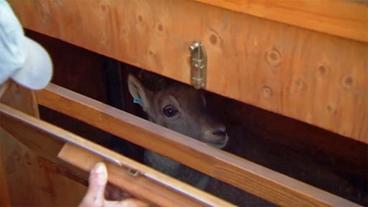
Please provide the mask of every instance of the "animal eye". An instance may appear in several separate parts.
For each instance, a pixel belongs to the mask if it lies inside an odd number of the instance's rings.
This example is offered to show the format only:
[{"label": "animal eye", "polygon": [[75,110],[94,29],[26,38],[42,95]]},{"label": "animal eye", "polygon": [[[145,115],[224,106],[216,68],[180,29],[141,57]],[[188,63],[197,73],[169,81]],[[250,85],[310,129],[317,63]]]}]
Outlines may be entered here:
[{"label": "animal eye", "polygon": [[178,110],[172,105],[166,105],[162,110],[163,114],[167,117],[171,117],[175,116],[178,112]]}]

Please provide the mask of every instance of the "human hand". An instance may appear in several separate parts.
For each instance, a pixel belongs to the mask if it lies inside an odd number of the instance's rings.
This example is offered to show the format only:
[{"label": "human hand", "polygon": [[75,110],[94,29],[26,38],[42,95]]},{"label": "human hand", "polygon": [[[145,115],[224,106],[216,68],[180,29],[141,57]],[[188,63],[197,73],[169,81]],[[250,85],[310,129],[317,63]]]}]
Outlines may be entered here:
[{"label": "human hand", "polygon": [[104,194],[106,185],[108,180],[108,176],[107,171],[105,164],[101,163],[97,163],[91,171],[89,178],[89,186],[87,192],[79,206],[80,207],[145,207],[150,206],[146,203],[135,199],[130,198],[120,201],[109,201],[105,199]]}]

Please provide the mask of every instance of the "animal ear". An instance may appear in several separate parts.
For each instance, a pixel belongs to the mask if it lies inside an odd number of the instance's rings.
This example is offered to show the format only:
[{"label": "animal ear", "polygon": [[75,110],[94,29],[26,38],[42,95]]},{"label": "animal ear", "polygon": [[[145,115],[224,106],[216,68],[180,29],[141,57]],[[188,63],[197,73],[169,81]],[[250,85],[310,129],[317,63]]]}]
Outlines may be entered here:
[{"label": "animal ear", "polygon": [[129,73],[127,83],[128,81],[128,88],[130,93],[133,98],[133,102],[138,104],[142,106],[143,110],[147,112],[148,107],[149,109],[150,102],[150,98],[149,100],[150,95],[150,91],[149,91],[146,89],[145,88],[141,82],[132,75],[131,76]]}]

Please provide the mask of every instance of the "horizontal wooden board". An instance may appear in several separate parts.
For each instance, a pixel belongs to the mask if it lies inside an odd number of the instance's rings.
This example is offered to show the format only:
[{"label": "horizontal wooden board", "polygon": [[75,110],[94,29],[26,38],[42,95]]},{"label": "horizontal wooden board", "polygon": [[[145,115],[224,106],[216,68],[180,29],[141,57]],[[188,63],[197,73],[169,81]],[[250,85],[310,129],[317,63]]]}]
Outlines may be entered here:
[{"label": "horizontal wooden board", "polygon": [[368,44],[310,31],[305,29],[211,6],[194,1],[174,0],[123,0],[119,1],[105,0],[54,1],[48,0],[11,0],[10,2],[26,28],[39,32],[163,75],[186,83],[190,83],[190,72],[188,47],[193,40],[200,40],[205,45],[208,57],[207,90],[233,98],[255,106],[309,123],[368,144]]},{"label": "horizontal wooden board", "polygon": [[[36,131],[31,131],[15,122],[0,117],[0,157],[0,161],[3,165],[0,171],[4,171],[11,201],[11,206],[37,206],[41,207],[52,206],[74,206],[78,205],[86,191],[86,186],[64,176],[58,170],[49,170],[55,168],[56,155],[56,152],[61,149],[60,142],[50,139],[45,139]],[[9,86],[4,96],[0,98],[0,102],[9,105],[13,108],[35,117],[39,118],[38,107],[36,102],[34,93],[30,90],[22,87],[14,82],[9,81]],[[0,206],[5,206],[0,202]]]},{"label": "horizontal wooden board", "polygon": [[0,96],[0,102],[11,106],[16,109],[35,117],[39,117],[38,105],[35,101],[35,96],[33,91],[22,86],[18,84],[13,81],[9,81],[7,82],[6,83],[6,90],[2,96]]},{"label": "horizontal wooden board", "polygon": [[214,148],[190,138],[137,117],[71,91],[60,87],[56,85],[50,84],[46,90],[41,91],[36,94],[38,103],[59,112],[63,113],[136,144],[164,155],[176,160],[186,165],[239,188],[254,194],[276,204],[284,206],[357,206],[355,204],[326,192],[246,160]]},{"label": "horizontal wooden board", "polygon": [[362,1],[348,0],[326,0],[322,1],[314,0],[271,0],[273,1],[255,0],[196,0],[196,1],[235,11],[244,13],[267,19],[281,22],[300,27],[339,36],[361,41],[368,42],[368,2],[363,0]]},{"label": "horizontal wooden board", "polygon": [[[0,119],[0,144],[2,160],[0,160],[3,164],[4,168],[0,170],[4,170],[10,198],[11,202],[9,206],[27,206],[48,207],[52,206],[56,207],[73,206],[77,206],[82,199],[86,191],[86,186],[61,174],[59,170],[63,167],[56,167],[55,163],[42,158],[45,153],[39,153],[39,151],[32,151],[36,148],[40,149],[43,147],[35,147],[35,144],[31,146],[31,151],[24,142],[18,142],[18,140],[23,140],[24,137],[34,137],[34,143],[41,143],[46,147],[54,149],[51,145],[45,146],[50,143],[35,133],[21,127],[12,121],[8,124],[3,124],[5,119],[1,116]],[[7,200],[0,200],[1,207],[7,207],[6,203],[1,203]],[[2,128],[2,126],[7,129],[11,128],[9,133]],[[19,133],[13,133],[15,128]],[[1,198],[5,195],[0,195]],[[15,134],[17,137],[11,135]],[[47,142],[42,143],[43,140]],[[55,155],[54,160],[57,159]],[[38,156],[42,154],[42,157]],[[41,138],[41,140],[36,139]]]},{"label": "horizontal wooden board", "polygon": [[[63,148],[59,145],[66,142],[77,146],[86,150],[90,153],[97,155],[97,158],[109,161],[118,166],[127,166],[134,170],[137,170],[142,176],[137,181],[134,187],[134,179],[130,179],[131,188],[124,188],[128,193],[132,193],[149,201],[159,206],[233,206],[227,202],[174,179],[121,155],[109,150],[83,138],[48,123],[27,115],[10,107],[0,103],[0,125],[13,135],[21,137],[22,142],[36,152],[44,155],[48,155],[54,158]],[[89,161],[87,155],[86,165],[78,166],[84,170],[93,166],[93,160],[96,160],[96,156],[92,156]],[[139,195],[138,192],[144,188],[144,184],[148,185],[144,190],[151,189],[151,195]],[[64,158],[70,162],[68,151],[64,151]],[[114,177],[120,174],[116,172],[116,168],[113,168]],[[125,182],[128,178],[126,172],[125,177]],[[77,159],[74,164],[79,163]],[[117,183],[119,187],[122,184]]]},{"label": "horizontal wooden board", "polygon": [[[113,184],[135,196],[140,199],[149,201],[155,205],[160,206],[172,207],[173,206],[216,206],[220,207],[225,206],[231,207],[235,205],[222,201],[211,196],[206,199],[212,199],[212,203],[206,205],[202,203],[194,201],[188,198],[181,196],[180,193],[174,192],[168,188],[157,183],[153,180],[148,179],[140,174],[136,176],[132,176],[127,167],[119,166],[106,162],[109,176],[109,181]],[[58,156],[58,157],[65,161],[86,171],[90,171],[97,162],[103,161],[102,158],[83,149],[74,145],[66,143]],[[188,186],[181,186],[181,191],[190,191],[193,189],[188,189]],[[116,160],[123,157],[120,155],[115,154],[110,156],[114,156]]]}]

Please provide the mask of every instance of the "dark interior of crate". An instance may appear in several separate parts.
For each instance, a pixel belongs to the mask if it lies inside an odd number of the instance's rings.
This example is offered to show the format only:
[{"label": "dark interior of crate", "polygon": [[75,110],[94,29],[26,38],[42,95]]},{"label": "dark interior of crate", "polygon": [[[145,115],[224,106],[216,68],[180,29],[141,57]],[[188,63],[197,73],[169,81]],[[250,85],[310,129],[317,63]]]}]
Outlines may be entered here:
[{"label": "dark interior of crate", "polygon": [[[327,191],[363,205],[367,205],[368,183],[368,146],[364,144],[310,125],[217,95],[206,91],[206,97],[209,111],[225,122],[230,139],[229,143],[224,150],[262,165]],[[54,76],[52,82],[71,90],[131,113],[145,118],[145,114],[138,105],[134,104],[126,85],[126,78],[129,73],[137,74],[140,69],[97,54],[52,38],[27,30],[27,34],[42,44],[49,51],[54,63]],[[73,119],[46,108],[40,107],[41,118],[78,134],[142,162],[144,149]],[[239,204],[245,199],[249,201],[253,199],[256,204],[269,204],[243,192],[219,192],[219,186],[226,185],[216,180],[213,185],[209,185],[206,190],[219,196]]]}]

